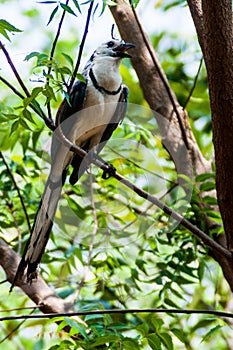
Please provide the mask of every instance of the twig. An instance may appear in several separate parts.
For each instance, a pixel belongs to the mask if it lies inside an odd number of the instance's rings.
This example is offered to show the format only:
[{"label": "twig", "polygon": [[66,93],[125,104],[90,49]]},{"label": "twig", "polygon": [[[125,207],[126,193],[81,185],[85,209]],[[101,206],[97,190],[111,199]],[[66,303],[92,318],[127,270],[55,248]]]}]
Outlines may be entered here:
[{"label": "twig", "polygon": [[68,92],[69,94],[71,90],[77,74],[80,64],[83,51],[85,42],[88,32],[91,16],[92,11],[94,4],[94,0],[90,2],[90,4],[87,15],[86,24],[84,30],[83,36],[79,47],[79,51],[75,67],[74,71],[72,75],[71,80],[68,87]]},{"label": "twig", "polygon": [[172,105],[178,121],[180,128],[183,140],[187,149],[190,149],[189,144],[184,125],[183,124],[182,119],[178,110],[174,99],[172,93],[171,89],[165,78],[158,65],[153,54],[153,52],[145,35],[135,10],[133,6],[130,1],[132,11],[139,29],[152,60],[154,65],[155,66],[159,76],[164,85],[166,91],[168,95]]},{"label": "twig", "polygon": [[[25,318],[24,320],[15,326],[4,338],[0,340],[0,344],[2,343],[9,338],[16,332],[14,331],[17,331],[26,320]],[[33,310],[32,310],[29,315],[33,315],[31,314],[35,311]]]},{"label": "twig", "polygon": [[[78,57],[76,63],[74,71],[72,75],[71,80],[69,84],[67,89],[67,93],[70,94],[71,91],[78,71],[81,60],[82,55],[86,38],[88,33],[89,24],[90,24],[91,15],[94,3],[94,0],[91,2],[88,10],[86,22],[83,35],[80,46],[79,47]],[[60,123],[60,118],[61,112],[63,108],[65,103],[66,103],[66,99],[64,98],[57,112],[56,119],[56,125],[58,126]]]},{"label": "twig", "polygon": [[145,168],[142,166],[138,164],[132,160],[126,157],[112,148],[112,147],[107,146],[112,152],[125,160],[136,167],[137,168],[141,170],[143,170],[150,174],[154,175],[156,177],[176,186],[177,186],[177,183],[165,177],[160,175],[161,174],[155,173],[155,172]]},{"label": "twig", "polygon": [[14,311],[29,310],[31,309],[36,310],[34,309],[39,308],[44,305],[41,305],[40,304],[38,305],[23,307],[15,308],[3,310],[0,310],[0,313],[10,312]]},{"label": "twig", "polygon": [[93,250],[94,241],[98,230],[98,222],[95,205],[94,199],[93,186],[93,178],[91,172],[90,174],[90,191],[91,203],[91,207],[93,218],[94,226],[91,238],[91,240],[89,248],[88,260],[86,265],[84,271],[82,278],[76,291],[74,294],[73,300],[73,304],[76,302],[80,293],[81,289],[83,286],[85,282],[88,271],[88,270],[90,266]]},{"label": "twig", "polygon": [[22,195],[21,194],[18,186],[16,182],[12,172],[7,163],[4,156],[3,155],[1,151],[0,153],[0,157],[1,157],[9,175],[13,183],[15,190],[16,190],[21,203],[23,211],[24,211],[25,216],[29,230],[30,233],[31,231],[31,227],[29,217],[27,213],[27,212]]},{"label": "twig", "polygon": [[136,308],[132,309],[127,309],[93,310],[76,312],[58,313],[54,314],[54,313],[30,315],[20,315],[0,317],[0,321],[16,320],[23,319],[34,319],[51,318],[66,317],[81,316],[92,315],[115,314],[122,314],[145,313],[156,313],[179,314],[196,314],[213,315],[218,317],[229,318],[233,318],[233,313],[214,310],[207,310],[185,309],[179,309],[171,308],[167,309],[149,308]]},{"label": "twig", "polygon": [[[60,36],[61,29],[65,16],[66,12],[64,9],[59,23],[58,26],[57,32],[53,42],[52,47],[50,54],[50,61],[52,62],[54,55],[55,51],[59,36]],[[48,101],[47,108],[49,119],[52,119],[52,117],[50,101]],[[52,67],[52,63],[51,65],[49,65],[47,73],[47,84],[49,84],[49,76],[51,72]],[[66,0],[66,5],[68,5],[69,1],[70,0]]]},{"label": "twig", "polygon": [[0,49],[2,49],[5,56],[15,76],[20,85],[25,93],[27,97],[30,97],[30,93],[25,85],[22,80],[19,74],[12,61],[8,52],[5,48],[5,47],[0,40]]},{"label": "twig", "polygon": [[183,106],[184,111],[185,110],[188,103],[195,89],[197,82],[201,69],[203,61],[203,55],[200,61],[198,69],[195,77],[193,83],[192,87],[186,100]]}]

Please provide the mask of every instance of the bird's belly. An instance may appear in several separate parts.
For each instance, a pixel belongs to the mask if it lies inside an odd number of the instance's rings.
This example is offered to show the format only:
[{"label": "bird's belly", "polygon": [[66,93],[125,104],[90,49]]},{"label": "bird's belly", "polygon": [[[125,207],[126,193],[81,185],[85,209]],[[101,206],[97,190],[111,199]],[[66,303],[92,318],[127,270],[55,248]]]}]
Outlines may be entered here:
[{"label": "bird's belly", "polygon": [[90,141],[89,149],[95,146],[99,143],[104,132],[108,124],[109,124],[116,109],[117,103],[118,103],[119,95],[108,95],[102,94],[94,88],[88,90],[87,100],[85,104],[86,108],[81,111],[77,114],[76,119],[73,126],[70,139],[82,148],[89,139]]}]

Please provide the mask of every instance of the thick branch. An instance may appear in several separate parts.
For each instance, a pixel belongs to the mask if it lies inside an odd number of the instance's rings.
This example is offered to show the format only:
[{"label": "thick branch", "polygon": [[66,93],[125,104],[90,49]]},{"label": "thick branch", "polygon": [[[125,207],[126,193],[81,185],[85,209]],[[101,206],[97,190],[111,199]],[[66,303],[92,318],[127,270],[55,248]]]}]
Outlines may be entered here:
[{"label": "thick branch", "polygon": [[[44,313],[58,313],[65,312],[73,310],[72,309],[71,305],[67,303],[62,299],[56,296],[53,291],[44,281],[38,273],[38,278],[29,285],[26,281],[26,279],[17,281],[16,285],[21,288],[24,293],[37,305],[41,305],[40,310]],[[0,238],[0,264],[4,270],[8,281],[12,284],[20,259],[19,255],[12,250],[3,239]]]},{"label": "thick branch", "polygon": [[190,12],[192,16],[193,20],[196,30],[198,36],[198,40],[203,53],[204,53],[204,33],[205,33],[203,21],[202,2],[202,0],[187,0],[189,6]]},{"label": "thick branch", "polygon": [[[133,55],[132,63],[137,74],[146,100],[155,114],[156,119],[160,129],[164,145],[170,154],[176,166],[178,173],[186,174],[187,176],[192,177],[193,173],[197,174],[210,171],[210,164],[203,157],[194,138],[189,125],[187,114],[179,104],[171,88],[154,52],[154,48],[150,42],[147,35],[137,20],[136,14],[132,9],[128,1],[121,0],[117,0],[118,6],[111,7],[111,11],[115,19],[122,37],[126,41],[136,43],[136,48]],[[186,137],[188,141],[188,148],[183,136],[183,132],[177,116],[174,112],[174,105],[174,101],[179,114]],[[167,86],[170,88],[168,93]]]}]

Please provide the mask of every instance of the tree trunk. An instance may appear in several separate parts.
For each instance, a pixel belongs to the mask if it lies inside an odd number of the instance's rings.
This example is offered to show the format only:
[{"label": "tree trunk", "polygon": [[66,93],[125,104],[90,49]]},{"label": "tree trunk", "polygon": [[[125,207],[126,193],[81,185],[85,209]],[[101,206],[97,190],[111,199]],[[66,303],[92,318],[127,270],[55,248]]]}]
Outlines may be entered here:
[{"label": "tree trunk", "polygon": [[[116,0],[118,5],[110,8],[113,16],[116,22],[122,37],[126,42],[133,42],[136,46],[132,60],[133,66],[138,76],[144,96],[152,110],[155,111],[155,115],[162,137],[163,143],[174,161],[177,169],[177,172],[191,177],[192,173],[197,174],[208,172],[212,172],[211,163],[204,158],[197,144],[190,127],[186,111],[179,105],[177,100],[168,83],[164,73],[158,61],[153,48],[137,17],[136,13],[132,9],[128,1],[122,0]],[[203,19],[201,0],[188,0],[190,8],[197,30],[200,45],[203,51],[211,49],[205,47],[208,40],[204,31],[205,27]],[[212,251],[210,254],[221,266],[225,277],[233,292],[233,261],[220,257]],[[212,1],[206,0],[204,2],[209,3],[210,12],[213,11],[211,17],[216,27],[217,25],[216,18],[212,6]],[[224,234],[216,237],[216,241],[220,244],[226,247],[226,238]],[[228,87],[233,84],[233,79],[227,80],[233,75],[232,70],[230,75],[225,74],[226,83]],[[224,49],[229,52],[232,43],[231,36],[228,36],[228,49]],[[227,101],[225,99],[223,110],[229,114],[230,106],[226,107]],[[233,198],[233,193],[232,189],[228,187],[228,199]],[[228,151],[233,150],[233,143],[233,137],[229,137],[229,142],[232,146]],[[225,66],[226,70],[230,70],[233,66],[228,61],[228,66]],[[217,90],[221,90],[221,81],[218,81]],[[218,50],[216,49],[215,55],[212,61],[217,59]],[[212,222],[206,217],[207,224],[211,226]],[[218,178],[218,193],[223,190],[220,187]],[[180,119],[174,111],[175,107],[177,109]],[[232,227],[233,229],[233,215],[228,211],[231,215]],[[222,20],[220,23],[226,18],[222,11]],[[221,201],[222,195],[219,201],[225,204],[225,199]],[[223,155],[217,157],[220,162]],[[216,129],[213,137],[217,137]],[[226,175],[223,180],[230,179]],[[231,10],[227,17],[231,17]],[[210,47],[215,46],[212,41]],[[221,121],[224,125],[224,116]],[[220,0],[215,0],[216,5]],[[219,65],[222,61],[218,59]],[[233,110],[231,105],[231,115]],[[186,141],[184,138],[184,131],[185,135]],[[218,77],[221,80],[220,74]],[[229,118],[229,125],[231,121]],[[229,151],[228,158],[230,157]]]},{"label": "tree trunk", "polygon": [[213,141],[215,150],[216,172],[216,185],[218,202],[226,234],[228,249],[233,252],[233,190],[232,186],[233,156],[233,69],[233,44],[232,21],[232,0],[221,1],[217,0],[202,0],[203,12],[203,24],[205,32],[204,51],[204,57],[207,69],[213,129]]}]

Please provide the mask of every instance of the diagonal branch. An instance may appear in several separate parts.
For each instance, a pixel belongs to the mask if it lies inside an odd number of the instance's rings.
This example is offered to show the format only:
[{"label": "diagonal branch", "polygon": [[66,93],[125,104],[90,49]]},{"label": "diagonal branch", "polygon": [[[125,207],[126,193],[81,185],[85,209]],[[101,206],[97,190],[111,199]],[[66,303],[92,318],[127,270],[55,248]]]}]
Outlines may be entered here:
[{"label": "diagonal branch", "polygon": [[[216,253],[218,253],[231,261],[232,257],[231,253],[226,249],[216,242],[205,233],[183,217],[183,216],[173,210],[160,200],[156,197],[151,195],[134,184],[115,171],[113,171],[112,166],[106,163],[101,157],[97,156],[96,158],[91,160],[91,162],[103,170],[104,172],[109,174],[127,187],[132,190],[136,193],[141,197],[147,200],[155,205],[159,208],[166,214],[170,216],[196,236],[200,239],[207,245]],[[59,126],[58,126],[55,134],[59,141],[63,143],[69,150],[82,157],[88,157],[88,154],[85,150],[68,140]],[[59,120],[59,114],[58,116],[58,122]]]},{"label": "diagonal branch", "polygon": [[[92,9],[93,11],[94,0],[90,2],[90,4],[87,15],[86,22],[83,35],[79,49],[78,56],[74,71],[69,85],[67,91],[69,95],[71,91],[79,68],[83,51],[84,47],[84,46],[88,32],[91,17]],[[60,115],[66,101],[64,98],[57,112],[56,119],[56,125],[59,125]]]},{"label": "diagonal branch", "polygon": [[[53,313],[66,312],[73,309],[71,305],[55,295],[53,290],[47,285],[38,273],[38,278],[29,285],[26,281],[26,277],[22,280],[18,280],[16,284],[20,287],[23,291],[35,304],[39,306],[40,310],[44,313]],[[20,259],[19,255],[12,250],[4,240],[0,238],[0,264],[4,270],[8,281],[12,284]]]},{"label": "diagonal branch", "polygon": [[30,93],[25,85],[22,80],[19,74],[12,61],[8,52],[5,47],[0,40],[0,50],[1,48],[3,52],[16,78],[19,84],[23,90],[26,96],[29,97],[30,97]]},{"label": "diagonal branch", "polygon": [[[60,34],[63,22],[65,17],[66,12],[64,9],[59,23],[58,26],[57,32],[53,42],[50,54],[50,61],[52,62],[54,55],[56,47]],[[52,115],[50,101],[48,101],[47,106],[47,108],[49,119],[52,119]],[[48,69],[47,74],[47,84],[49,84],[49,76],[51,72],[52,66],[52,64],[51,64]],[[69,1],[70,0],[66,0],[66,5],[68,5]]]},{"label": "diagonal branch", "polygon": [[70,83],[68,87],[68,93],[70,92],[74,83],[80,64],[86,38],[88,33],[91,16],[94,4],[94,0],[91,2],[88,10],[86,22],[82,39],[80,45],[77,59],[75,67]]}]

